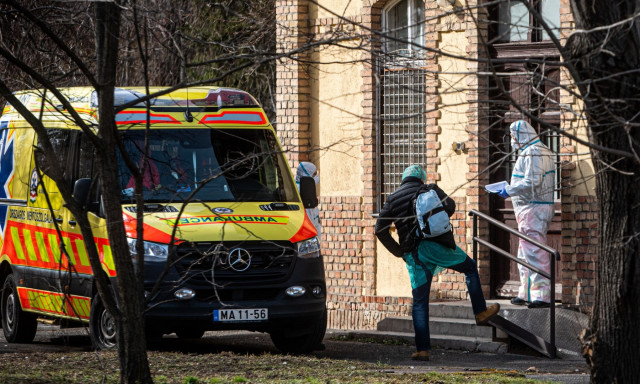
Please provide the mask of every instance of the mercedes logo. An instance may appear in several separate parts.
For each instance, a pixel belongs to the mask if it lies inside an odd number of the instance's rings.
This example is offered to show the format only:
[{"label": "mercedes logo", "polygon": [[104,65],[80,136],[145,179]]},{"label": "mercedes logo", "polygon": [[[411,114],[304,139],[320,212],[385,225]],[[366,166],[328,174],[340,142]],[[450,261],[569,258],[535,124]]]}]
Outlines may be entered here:
[{"label": "mercedes logo", "polygon": [[216,208],[212,208],[211,211],[216,214],[229,214],[234,212],[233,209],[225,207],[214,207]]},{"label": "mercedes logo", "polygon": [[229,267],[235,271],[240,272],[246,271],[250,267],[251,263],[251,257],[250,253],[246,250],[241,248],[236,248],[231,250],[228,256],[228,261]]}]

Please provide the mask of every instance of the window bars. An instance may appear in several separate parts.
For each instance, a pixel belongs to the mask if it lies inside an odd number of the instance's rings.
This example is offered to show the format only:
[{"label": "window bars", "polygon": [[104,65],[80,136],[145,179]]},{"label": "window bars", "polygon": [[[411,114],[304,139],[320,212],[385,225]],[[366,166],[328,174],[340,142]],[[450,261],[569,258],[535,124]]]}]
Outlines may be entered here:
[{"label": "window bars", "polygon": [[378,211],[386,199],[400,184],[403,171],[408,166],[414,164],[425,166],[427,145],[426,140],[426,69],[420,66],[416,60],[399,60],[395,58],[386,57],[378,60],[379,80],[377,91],[377,124],[376,128],[377,144],[377,181]]}]

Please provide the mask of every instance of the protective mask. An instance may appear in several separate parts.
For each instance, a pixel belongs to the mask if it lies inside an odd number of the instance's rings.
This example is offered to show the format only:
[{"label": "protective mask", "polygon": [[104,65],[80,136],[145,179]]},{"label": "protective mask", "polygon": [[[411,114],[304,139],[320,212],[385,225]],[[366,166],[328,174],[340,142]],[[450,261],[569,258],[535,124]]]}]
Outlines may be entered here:
[{"label": "protective mask", "polygon": [[316,184],[319,184],[319,176],[317,173],[314,177],[313,175],[313,178]]},{"label": "protective mask", "polygon": [[512,138],[510,142],[512,150],[513,149],[519,149],[519,146],[517,140],[516,140]]}]

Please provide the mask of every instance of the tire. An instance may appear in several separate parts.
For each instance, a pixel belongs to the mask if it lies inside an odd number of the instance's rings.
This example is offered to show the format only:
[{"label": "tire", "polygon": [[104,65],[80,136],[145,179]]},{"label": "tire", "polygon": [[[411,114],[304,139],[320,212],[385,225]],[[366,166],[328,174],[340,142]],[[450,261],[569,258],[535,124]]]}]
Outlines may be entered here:
[{"label": "tire", "polygon": [[145,335],[147,346],[147,348],[156,348],[160,347],[162,342],[163,336],[163,332],[157,329],[147,327],[145,330]]},{"label": "tire", "polygon": [[35,336],[37,329],[37,316],[31,313],[22,310],[18,294],[17,287],[14,280],[13,274],[9,274],[5,279],[2,290],[1,298],[2,326],[4,335],[7,341],[11,343],[31,343]]},{"label": "tire", "polygon": [[205,331],[197,328],[193,329],[184,328],[179,330],[175,332],[179,339],[200,339],[204,335]]},{"label": "tire", "polygon": [[92,300],[90,314],[90,322],[89,327],[91,340],[95,349],[100,350],[107,350],[114,349],[117,344],[116,322],[105,308],[98,294],[96,294]]},{"label": "tire", "polygon": [[327,324],[327,313],[325,309],[320,318],[311,324],[305,329],[300,329],[300,331],[304,331],[310,328],[310,332],[297,336],[289,336],[285,330],[279,330],[270,332],[271,340],[279,351],[286,354],[306,354],[316,350],[320,350],[324,349],[322,342],[325,335]]}]

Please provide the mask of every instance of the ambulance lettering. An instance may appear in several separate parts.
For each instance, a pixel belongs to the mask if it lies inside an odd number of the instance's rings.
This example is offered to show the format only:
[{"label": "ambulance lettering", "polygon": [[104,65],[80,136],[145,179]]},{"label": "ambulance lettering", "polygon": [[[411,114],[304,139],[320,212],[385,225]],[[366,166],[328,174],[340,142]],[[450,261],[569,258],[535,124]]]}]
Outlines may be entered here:
[{"label": "ambulance lettering", "polygon": [[213,224],[236,223],[251,224],[266,224],[283,225],[289,223],[289,217],[285,216],[274,216],[252,215],[218,215],[214,216],[198,216],[182,218],[178,219],[174,218],[170,218],[162,219],[167,225],[172,226],[176,225],[177,220],[177,226]]}]

